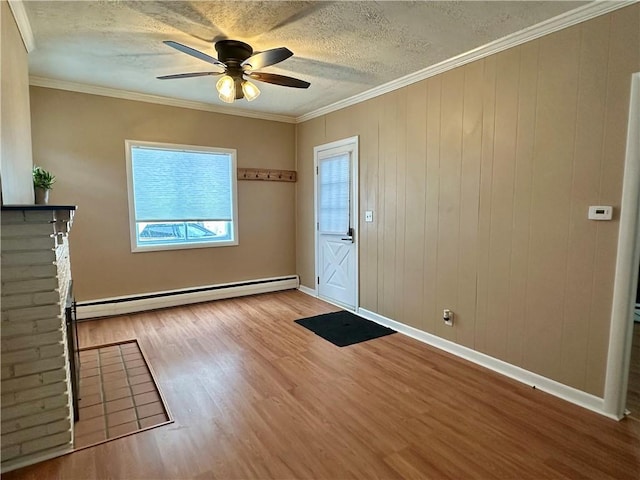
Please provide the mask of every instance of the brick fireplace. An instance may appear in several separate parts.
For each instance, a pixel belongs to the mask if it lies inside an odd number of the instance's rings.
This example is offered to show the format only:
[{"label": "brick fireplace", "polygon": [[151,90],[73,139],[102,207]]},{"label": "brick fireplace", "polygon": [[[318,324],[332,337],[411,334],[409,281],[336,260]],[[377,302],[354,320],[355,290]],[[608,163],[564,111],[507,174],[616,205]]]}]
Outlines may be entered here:
[{"label": "brick fireplace", "polygon": [[51,458],[71,451],[73,444],[74,400],[72,384],[74,349],[69,343],[67,322],[71,283],[71,270],[69,254],[68,234],[75,210],[75,206],[3,206],[1,222],[1,343],[1,410],[2,418],[1,441],[1,468],[3,472]]}]

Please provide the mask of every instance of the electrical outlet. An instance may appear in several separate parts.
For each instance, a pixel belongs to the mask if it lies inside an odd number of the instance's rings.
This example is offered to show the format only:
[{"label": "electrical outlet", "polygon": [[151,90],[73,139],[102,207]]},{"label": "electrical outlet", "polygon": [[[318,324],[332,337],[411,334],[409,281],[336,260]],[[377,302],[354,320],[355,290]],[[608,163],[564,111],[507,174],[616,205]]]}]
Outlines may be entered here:
[{"label": "electrical outlet", "polygon": [[443,309],[443,320],[446,326],[453,326],[453,322],[454,314],[451,310],[447,309]]}]

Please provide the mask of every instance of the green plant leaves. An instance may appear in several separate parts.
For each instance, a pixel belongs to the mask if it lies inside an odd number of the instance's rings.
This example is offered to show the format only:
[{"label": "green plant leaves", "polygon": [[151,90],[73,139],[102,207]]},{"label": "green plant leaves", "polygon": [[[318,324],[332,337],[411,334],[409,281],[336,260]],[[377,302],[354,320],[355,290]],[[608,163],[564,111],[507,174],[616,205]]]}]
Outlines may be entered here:
[{"label": "green plant leaves", "polygon": [[56,178],[55,176],[46,170],[39,166],[34,166],[33,171],[33,183],[35,188],[40,188],[46,190],[50,190],[55,182]]}]

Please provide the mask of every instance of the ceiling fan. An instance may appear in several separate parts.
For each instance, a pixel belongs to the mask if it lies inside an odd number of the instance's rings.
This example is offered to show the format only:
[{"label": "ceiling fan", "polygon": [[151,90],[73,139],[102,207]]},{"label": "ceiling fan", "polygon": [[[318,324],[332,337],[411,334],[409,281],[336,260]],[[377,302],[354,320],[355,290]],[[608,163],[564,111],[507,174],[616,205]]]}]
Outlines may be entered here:
[{"label": "ceiling fan", "polygon": [[294,54],[289,49],[282,47],[268,50],[254,54],[252,47],[244,42],[233,40],[220,40],[215,43],[215,48],[218,54],[218,59],[192,48],[174,41],[163,41],[166,45],[199,59],[222,68],[224,71],[183,73],[156,77],[162,80],[194,77],[223,75],[218,81],[216,86],[220,99],[228,103],[232,103],[237,99],[245,98],[249,101],[254,100],[260,93],[259,89],[252,83],[248,79],[289,87],[300,88],[308,88],[310,83],[302,80],[286,76],[254,71],[286,60]]}]

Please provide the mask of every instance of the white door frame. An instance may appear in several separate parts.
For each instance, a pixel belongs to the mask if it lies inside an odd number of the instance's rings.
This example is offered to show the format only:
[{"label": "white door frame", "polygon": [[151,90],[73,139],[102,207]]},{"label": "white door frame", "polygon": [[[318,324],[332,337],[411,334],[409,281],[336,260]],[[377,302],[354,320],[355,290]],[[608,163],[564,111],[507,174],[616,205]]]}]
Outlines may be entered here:
[{"label": "white door frame", "polygon": [[623,418],[626,405],[633,325],[632,317],[638,279],[638,262],[640,258],[640,72],[632,75],[626,154],[620,215],[620,223],[613,295],[613,299],[603,406],[604,413],[618,419]]},{"label": "white door frame", "polygon": [[[353,231],[353,240],[355,252],[355,302],[353,311],[357,311],[359,307],[359,242],[360,238],[359,219],[359,192],[358,188],[359,182],[358,172],[359,156],[359,135],[347,138],[314,147],[314,222],[313,226],[314,236],[315,265],[314,278],[314,287],[315,295],[319,297],[318,278],[320,267],[319,263],[318,224],[318,156],[320,152],[325,150],[348,145],[355,144],[353,151],[351,166],[351,174],[353,194],[353,198],[351,203],[354,233]],[[347,308],[343,305],[337,305],[343,308]],[[329,300],[322,299],[331,303]]]}]

